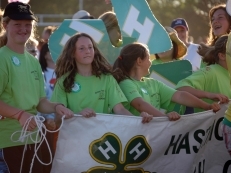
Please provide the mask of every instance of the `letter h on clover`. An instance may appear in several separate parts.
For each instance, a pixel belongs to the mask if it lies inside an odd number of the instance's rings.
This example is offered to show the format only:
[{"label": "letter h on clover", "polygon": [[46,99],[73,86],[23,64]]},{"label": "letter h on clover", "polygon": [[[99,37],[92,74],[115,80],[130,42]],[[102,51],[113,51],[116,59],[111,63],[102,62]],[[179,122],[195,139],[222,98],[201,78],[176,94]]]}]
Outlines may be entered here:
[{"label": "letter h on clover", "polygon": [[[139,165],[143,164],[149,157],[151,155],[152,151],[144,136],[139,135],[134,137],[129,140],[125,147],[124,152],[122,152],[122,144],[119,138],[119,137],[112,133],[106,133],[106,134],[101,137],[101,138],[94,141],[90,144],[89,149],[90,154],[93,159],[97,162],[106,166],[98,166],[90,168],[87,172],[88,173],[144,173],[149,173],[148,171],[144,171],[143,168],[140,168]],[[131,167],[132,165],[132,168],[128,168]]]}]

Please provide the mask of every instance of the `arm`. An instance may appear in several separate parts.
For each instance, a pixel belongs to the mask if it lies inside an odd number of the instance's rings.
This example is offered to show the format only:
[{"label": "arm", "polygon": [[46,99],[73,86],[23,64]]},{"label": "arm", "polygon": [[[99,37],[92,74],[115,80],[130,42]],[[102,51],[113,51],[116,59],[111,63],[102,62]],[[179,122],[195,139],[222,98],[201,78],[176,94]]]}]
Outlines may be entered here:
[{"label": "arm", "polygon": [[193,95],[187,92],[183,91],[179,91],[175,92],[172,98],[172,101],[177,103],[183,105],[196,108],[200,108],[206,110],[214,109],[212,110],[216,112],[220,109],[218,104],[213,104],[211,105],[207,103],[200,99],[199,99]]},{"label": "arm", "polygon": [[[170,121],[175,121],[179,119],[180,117],[180,115],[179,114],[175,112],[171,112],[167,114],[165,114],[161,112],[154,107],[150,104],[146,102],[141,98],[138,98],[134,99],[131,103],[132,106],[136,108],[140,113],[141,111],[141,115],[142,117],[144,111],[147,114],[149,114],[153,116],[154,117],[159,117],[166,116],[168,117]],[[137,108],[135,107],[136,105],[137,107]],[[148,123],[150,121],[149,119]],[[144,117],[143,118],[144,120]]]},{"label": "arm", "polygon": [[216,101],[220,101],[222,103],[228,103],[229,99],[228,97],[222,94],[220,94],[212,93],[197,89],[187,86],[183,86],[185,87],[181,87],[176,90],[182,91],[186,91],[195,96],[198,98],[205,98],[210,99]]},{"label": "arm", "polygon": [[119,104],[116,104],[113,108],[114,113],[120,115],[134,115],[132,114],[126,109],[124,107],[121,103],[117,103]]},{"label": "arm", "polygon": [[147,112],[149,114],[155,116],[153,117],[158,117],[165,116],[165,114],[161,112],[154,107],[150,104],[142,99],[141,97],[136,97],[138,98],[133,99],[130,104],[138,111],[141,112]]},{"label": "arm", "polygon": [[[120,102],[119,104],[115,105],[113,109],[113,110],[116,114],[123,115],[134,115],[132,114],[126,109],[124,107]],[[142,117],[142,123],[147,123],[151,121],[153,117],[153,116],[145,112],[141,112],[140,116]]]},{"label": "arm", "polygon": [[17,112],[18,114],[21,110],[17,108],[10,106],[4,102],[0,100],[0,107],[1,107],[0,111],[0,115],[4,116],[5,117],[10,118],[17,119]]},{"label": "arm", "polygon": [[[18,120],[21,126],[25,126],[24,125],[28,118],[29,118],[34,115],[28,113],[23,110],[13,107],[7,104],[0,100],[0,107],[1,107],[0,111],[0,115],[4,116],[5,117],[14,119]],[[32,130],[37,126],[36,123],[34,119],[32,119],[29,124],[28,129],[30,131]]]},{"label": "arm", "polygon": [[184,86],[177,89],[177,90],[181,91],[185,91],[193,95],[198,98],[208,98],[207,95],[208,97],[208,92],[196,89],[192,87],[188,86]]},{"label": "arm", "polygon": [[52,113],[56,113],[61,115],[65,115],[67,117],[65,118],[69,118],[73,117],[74,114],[73,113],[71,110],[65,107],[60,103],[55,103],[51,102],[45,98],[41,98],[37,107],[37,109],[39,112],[47,114]]}]

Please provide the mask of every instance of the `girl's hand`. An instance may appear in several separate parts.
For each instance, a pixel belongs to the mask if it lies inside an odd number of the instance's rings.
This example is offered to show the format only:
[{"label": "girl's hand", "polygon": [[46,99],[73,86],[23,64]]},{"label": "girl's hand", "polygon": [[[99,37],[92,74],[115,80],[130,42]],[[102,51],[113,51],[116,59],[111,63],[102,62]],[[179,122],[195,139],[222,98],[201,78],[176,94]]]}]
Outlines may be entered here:
[{"label": "girl's hand", "polygon": [[[34,116],[26,112],[23,111],[16,116],[18,116],[17,118],[19,122],[22,127],[24,126],[28,118],[29,119],[30,117],[34,117]],[[29,123],[27,130],[29,131],[33,131],[37,126],[37,125],[34,118],[32,118]]]},{"label": "girl's hand", "polygon": [[213,102],[210,106],[209,104],[209,110],[211,110],[212,108],[213,112],[216,112],[220,110],[221,109],[220,104],[214,102],[214,104]]},{"label": "girl's hand", "polygon": [[169,116],[168,117],[170,121],[175,121],[181,118],[181,116],[176,112],[171,112],[165,115]]},{"label": "girl's hand", "polygon": [[61,104],[56,104],[55,109],[56,113],[60,115],[65,115],[65,119],[68,119],[73,117],[74,115],[74,113],[72,111]]},{"label": "girl's hand", "polygon": [[55,130],[56,128],[56,124],[54,119],[46,119],[44,123],[47,129],[50,130]]},{"label": "girl's hand", "polygon": [[78,113],[81,115],[87,118],[94,117],[96,116],[96,113],[94,112],[95,111],[89,108],[86,108],[84,109],[80,112]]},{"label": "girl's hand", "polygon": [[142,118],[142,123],[149,123],[153,118],[153,116],[145,112],[141,112],[140,116],[144,118]]},{"label": "girl's hand", "polygon": [[228,103],[229,102],[229,98],[226,96],[222,94],[210,93],[209,95],[208,93],[208,98],[215,101],[220,101],[221,105],[223,103]]}]

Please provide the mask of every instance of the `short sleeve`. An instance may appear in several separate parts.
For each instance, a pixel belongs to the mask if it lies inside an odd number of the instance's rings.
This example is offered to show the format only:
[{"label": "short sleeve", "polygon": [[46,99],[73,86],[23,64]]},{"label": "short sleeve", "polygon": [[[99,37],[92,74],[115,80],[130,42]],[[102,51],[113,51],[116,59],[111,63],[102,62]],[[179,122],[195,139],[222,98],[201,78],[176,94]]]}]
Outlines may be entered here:
[{"label": "short sleeve", "polygon": [[207,71],[205,70],[207,69],[201,69],[195,72],[191,75],[186,78],[181,80],[182,81],[179,81],[176,87],[176,89],[177,89],[184,86],[188,86],[196,89],[202,90],[206,89],[203,87],[205,87],[206,81],[207,81],[209,76]]},{"label": "short sleeve", "polygon": [[136,98],[142,98],[142,95],[140,94],[136,84],[129,79],[128,79],[126,80],[125,80],[119,83],[119,85],[121,89],[125,95],[128,100],[129,103],[131,103],[133,99],[134,100]]},{"label": "short sleeve", "polygon": [[68,107],[67,98],[66,94],[67,94],[65,91],[62,82],[63,84],[63,80],[61,79],[59,79],[55,85],[54,90],[51,97],[51,101],[54,102],[62,103],[63,104],[67,107]]},{"label": "short sleeve", "polygon": [[109,85],[108,89],[107,93],[108,91],[109,103],[110,107],[113,108],[116,104],[121,103],[126,104],[127,102],[127,100],[123,92],[117,82],[112,75],[111,77],[110,75],[110,81],[108,85]]}]

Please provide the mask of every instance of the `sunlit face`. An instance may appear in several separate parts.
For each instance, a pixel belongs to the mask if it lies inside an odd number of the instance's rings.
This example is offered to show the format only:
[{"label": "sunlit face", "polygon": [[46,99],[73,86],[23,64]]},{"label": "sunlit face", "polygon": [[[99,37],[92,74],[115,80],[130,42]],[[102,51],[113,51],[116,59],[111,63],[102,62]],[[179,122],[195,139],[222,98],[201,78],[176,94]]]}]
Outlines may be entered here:
[{"label": "sunlit face", "polygon": [[11,43],[24,45],[27,41],[29,38],[31,34],[32,28],[32,20],[10,20],[8,24],[4,24],[4,27],[6,30],[8,41],[8,43]]},{"label": "sunlit face", "polygon": [[177,32],[179,39],[185,43],[188,41],[188,30],[185,28],[181,26],[178,26],[174,28]]},{"label": "sunlit face", "polygon": [[150,54],[147,50],[147,54],[145,58],[143,59],[141,67],[142,67],[143,76],[145,76],[149,74],[150,74],[149,68],[150,68],[152,63],[150,59]]},{"label": "sunlit face", "polygon": [[75,54],[75,58],[77,66],[80,65],[91,65],[92,61],[93,63],[94,55],[94,49],[92,41],[87,37],[81,36],[83,37],[80,37],[76,43],[75,47],[76,49]]},{"label": "sunlit face", "polygon": [[118,47],[120,47],[121,46],[123,42],[122,43],[122,39],[120,31],[118,27],[116,27],[114,28],[109,31],[108,32],[110,40],[113,46]]},{"label": "sunlit face", "polygon": [[219,9],[215,11],[211,19],[211,23],[213,34],[216,36],[220,36],[224,34],[226,34],[230,27],[229,24],[228,20],[226,16],[226,12],[222,9]]}]

